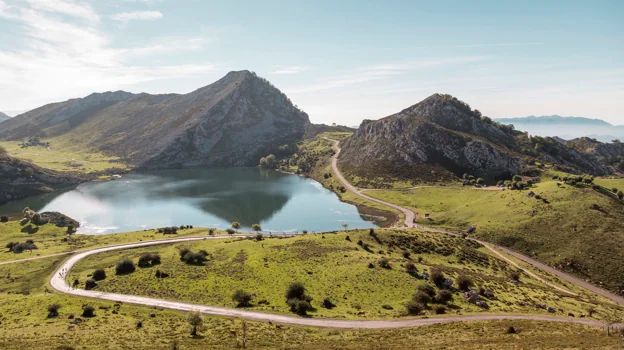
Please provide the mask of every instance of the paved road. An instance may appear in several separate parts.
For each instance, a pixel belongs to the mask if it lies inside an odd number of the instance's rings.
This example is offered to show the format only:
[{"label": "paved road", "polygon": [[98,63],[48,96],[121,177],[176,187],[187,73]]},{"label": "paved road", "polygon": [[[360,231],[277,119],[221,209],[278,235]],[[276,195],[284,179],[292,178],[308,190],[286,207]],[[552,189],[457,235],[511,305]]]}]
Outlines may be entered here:
[{"label": "paved road", "polygon": [[605,325],[596,320],[539,315],[481,315],[451,316],[428,318],[406,318],[390,320],[347,320],[341,319],[311,318],[267,313],[234,308],[217,307],[145,297],[78,289],[71,289],[60,273],[69,270],[82,259],[90,255],[109,251],[183,242],[212,239],[230,239],[234,237],[245,237],[256,236],[251,234],[235,235],[221,236],[191,237],[146,242],[142,242],[98,248],[73,255],[59,267],[50,280],[50,285],[59,292],[73,295],[110,301],[164,308],[183,311],[197,311],[205,314],[217,316],[242,318],[254,321],[271,322],[291,325],[330,328],[353,329],[387,329],[415,327],[444,323],[478,321],[501,320],[530,320],[581,324],[600,327]]},{"label": "paved road", "polygon": [[48,258],[58,256],[73,254],[75,252],[71,251],[69,252],[65,252],[52,254],[48,255],[31,257],[32,258],[27,258],[15,260],[0,262],[0,265],[10,264],[19,262],[35,260]]},{"label": "paved road", "polygon": [[[503,260],[522,271],[533,278],[551,287],[568,294],[576,295],[570,291],[547,281],[528,270],[521,267],[514,261],[500,253],[500,250],[539,269],[555,275],[564,280],[575,285],[586,289],[596,294],[609,299],[618,304],[624,305],[624,298],[561,271],[553,268],[534,259],[500,246],[470,238],[484,246]],[[340,152],[339,141],[327,138],[324,139],[334,142],[336,152],[332,159],[332,170],[345,187],[360,197],[397,209],[405,213],[405,225],[409,227],[413,227],[432,232],[444,233],[449,235],[458,236],[457,234],[442,230],[430,228],[422,225],[414,224],[415,213],[410,210],[366,195],[348,182],[339,170],[337,164]]]}]

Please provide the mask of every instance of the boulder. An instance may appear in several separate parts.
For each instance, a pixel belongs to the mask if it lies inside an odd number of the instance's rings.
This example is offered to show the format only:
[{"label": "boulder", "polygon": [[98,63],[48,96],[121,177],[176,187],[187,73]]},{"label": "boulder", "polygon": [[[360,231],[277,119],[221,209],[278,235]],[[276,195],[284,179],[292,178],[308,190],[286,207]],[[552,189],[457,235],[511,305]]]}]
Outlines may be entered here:
[{"label": "boulder", "polygon": [[471,290],[469,291],[464,293],[464,300],[470,303],[471,303],[475,304],[481,300],[479,293],[475,290]]}]

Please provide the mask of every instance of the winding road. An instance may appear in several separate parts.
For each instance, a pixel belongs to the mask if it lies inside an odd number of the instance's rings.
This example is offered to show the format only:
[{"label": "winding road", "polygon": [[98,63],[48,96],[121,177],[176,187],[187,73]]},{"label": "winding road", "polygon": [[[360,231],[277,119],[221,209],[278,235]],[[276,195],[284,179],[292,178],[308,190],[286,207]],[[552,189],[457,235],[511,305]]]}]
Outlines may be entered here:
[{"label": "winding road", "polygon": [[195,311],[214,316],[242,318],[253,321],[270,322],[300,326],[343,329],[389,329],[425,326],[434,324],[458,322],[502,320],[527,320],[572,323],[599,327],[605,325],[601,322],[596,320],[540,315],[478,315],[450,316],[427,318],[406,318],[387,320],[354,320],[301,317],[268,313],[235,308],[227,308],[210,306],[145,297],[71,288],[63,276],[63,272],[70,271],[73,266],[85,257],[103,252],[175,243],[214,239],[231,239],[235,237],[252,237],[256,234],[242,234],[240,235],[191,237],[125,244],[98,248],[75,254],[63,263],[53,275],[50,281],[51,287],[59,292],[84,297],[110,301],[183,311]]},{"label": "winding road", "polygon": [[[557,276],[561,279],[608,299],[620,305],[624,305],[624,298],[587,282],[579,278],[572,276],[529,257],[504,247],[478,240],[473,238],[468,238],[481,244],[490,251],[503,260],[522,271],[533,278],[551,287],[568,294],[575,295],[577,294],[553,284],[547,281],[528,270],[520,266],[514,261],[503,255],[500,250],[536,268]],[[416,228],[427,231],[442,233],[454,236],[459,236],[458,234],[438,229],[428,227],[414,223],[415,213],[410,210],[382,200],[365,195],[357,188],[349,183],[344,177],[338,168],[338,158],[341,151],[338,140],[326,138],[325,139],[334,143],[334,148],[337,150],[332,159],[332,170],[343,185],[355,194],[368,200],[397,209],[405,214],[405,226]]]}]

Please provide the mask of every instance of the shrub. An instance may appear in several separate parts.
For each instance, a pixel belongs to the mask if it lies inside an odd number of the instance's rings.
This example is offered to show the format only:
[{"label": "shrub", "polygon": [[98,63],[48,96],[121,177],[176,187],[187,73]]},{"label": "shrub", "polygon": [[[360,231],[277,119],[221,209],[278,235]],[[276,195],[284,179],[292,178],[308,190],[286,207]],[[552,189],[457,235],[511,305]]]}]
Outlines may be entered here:
[{"label": "shrub", "polygon": [[191,251],[189,249],[185,247],[179,247],[178,249],[180,260],[183,260],[184,256]]},{"label": "shrub", "polygon": [[412,300],[416,302],[425,306],[432,301],[432,300],[431,296],[424,292],[420,291],[419,291],[413,295]]},{"label": "shrub", "polygon": [[85,288],[86,290],[90,290],[94,289],[97,285],[96,281],[93,279],[88,279],[85,283]]},{"label": "shrub", "polygon": [[445,314],[446,310],[446,307],[443,305],[435,305],[433,308],[434,313],[437,314]]},{"label": "shrub", "polygon": [[94,313],[95,309],[93,306],[87,305],[83,307],[83,310],[82,317],[94,317],[95,315]]},{"label": "shrub", "polygon": [[151,265],[148,255],[142,255],[141,257],[140,255],[138,262],[138,266],[142,268],[148,267],[152,266]]},{"label": "shrub", "polygon": [[252,294],[249,293],[242,290],[238,290],[232,295],[232,300],[238,303],[236,307],[246,307],[250,306],[250,303],[253,297]]},{"label": "shrub", "polygon": [[255,237],[256,241],[262,241],[263,239],[263,235],[261,233],[257,233]]},{"label": "shrub", "polygon": [[448,290],[439,290],[435,297],[435,302],[441,304],[445,304],[453,300],[453,293]]},{"label": "shrub", "polygon": [[307,312],[312,310],[312,308],[309,302],[305,300],[293,299],[289,299],[287,302],[290,307],[291,312],[293,312],[299,315],[303,316],[307,315]]},{"label": "shrub", "polygon": [[375,266],[372,262],[368,264],[368,268],[374,268]]},{"label": "shrub", "polygon": [[8,222],[8,217],[6,216],[0,216],[0,222],[4,223],[7,222]]},{"label": "shrub", "polygon": [[409,315],[419,315],[421,312],[423,308],[423,306],[417,302],[413,300],[406,304],[406,310]]},{"label": "shrub", "polygon": [[116,269],[116,274],[119,275],[128,274],[134,272],[136,268],[135,267],[134,263],[130,259],[126,258],[124,258],[116,264],[115,271]]},{"label": "shrub", "polygon": [[20,243],[17,242],[10,242],[6,244],[5,248],[9,249],[9,251],[12,251],[13,247],[14,247],[18,244]]},{"label": "shrub", "polygon": [[620,191],[617,192],[617,196],[620,200],[624,199],[624,192]]},{"label": "shrub", "polygon": [[409,262],[411,263],[407,263],[405,268],[407,273],[408,273],[411,275],[416,275],[418,272],[418,270],[414,263]]},{"label": "shrub", "polygon": [[37,246],[33,244],[25,243],[18,243],[14,245],[11,250],[15,253],[21,253],[26,250],[28,250],[30,251],[34,249],[37,249]]},{"label": "shrub", "polygon": [[303,284],[298,282],[295,282],[290,284],[287,290],[286,295],[286,299],[304,299],[306,290]]},{"label": "shrub", "polygon": [[229,235],[230,233],[230,235],[235,233],[237,231],[233,230],[235,229],[229,228],[225,230]]},{"label": "shrub", "polygon": [[405,250],[402,253],[403,257],[407,259],[409,259],[411,255],[411,253],[409,251]]},{"label": "shrub", "polygon": [[334,308],[336,305],[332,302],[330,298],[325,298],[322,303],[321,306],[325,308],[330,309]]},{"label": "shrub", "polygon": [[482,178],[478,178],[476,181],[477,184],[481,185],[485,183],[485,180]]},{"label": "shrub", "polygon": [[417,290],[418,292],[422,292],[432,297],[435,295],[435,288],[429,284],[425,283],[422,283],[417,286]]},{"label": "shrub", "polygon": [[385,258],[381,258],[378,262],[379,266],[386,269],[390,269],[391,267],[389,260],[390,259],[383,257]]},{"label": "shrub", "polygon": [[57,303],[53,304],[51,304],[47,307],[48,315],[47,317],[50,318],[58,316],[58,311],[61,307],[61,305]]},{"label": "shrub", "polygon": [[92,277],[95,281],[100,281],[105,279],[106,278],[106,274],[104,270],[102,269],[98,269],[93,272]]},{"label": "shrub", "polygon": [[443,285],[445,281],[445,276],[439,269],[435,268],[430,271],[429,280],[439,287]]},{"label": "shrub", "polygon": [[214,234],[215,230],[214,228],[210,228],[209,230],[209,234],[212,235]]},{"label": "shrub", "polygon": [[183,261],[187,264],[192,265],[196,265],[198,266],[203,265],[204,262],[208,260],[207,258],[208,254],[204,251],[199,251],[201,252],[189,252],[185,254],[182,258]]},{"label": "shrub", "polygon": [[459,275],[456,279],[456,282],[460,290],[465,291],[469,291],[470,289],[474,284],[471,278],[467,276],[462,274],[463,275]]},{"label": "shrub", "polygon": [[509,278],[514,281],[520,281],[520,273],[516,271],[514,271],[509,274]]}]

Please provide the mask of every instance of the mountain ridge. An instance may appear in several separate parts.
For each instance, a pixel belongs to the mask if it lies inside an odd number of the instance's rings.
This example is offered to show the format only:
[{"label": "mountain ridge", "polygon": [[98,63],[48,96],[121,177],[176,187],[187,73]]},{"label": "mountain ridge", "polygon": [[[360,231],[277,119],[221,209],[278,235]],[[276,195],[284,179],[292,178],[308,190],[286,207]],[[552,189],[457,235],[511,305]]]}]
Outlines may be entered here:
[{"label": "mountain ridge", "polygon": [[15,117],[0,132],[0,139],[17,140],[34,136],[50,138],[61,136],[85,147],[123,158],[134,167],[145,168],[209,166],[241,166],[256,165],[261,155],[282,145],[296,142],[301,139],[309,122],[308,115],[294,106],[286,96],[266,80],[247,70],[230,72],[215,82],[186,94],[134,94],[122,91],[95,93],[80,99],[72,99],[43,106]]},{"label": "mountain ridge", "polygon": [[2,112],[0,112],[0,123],[1,123],[5,121],[10,119],[11,117],[6,114]]}]

